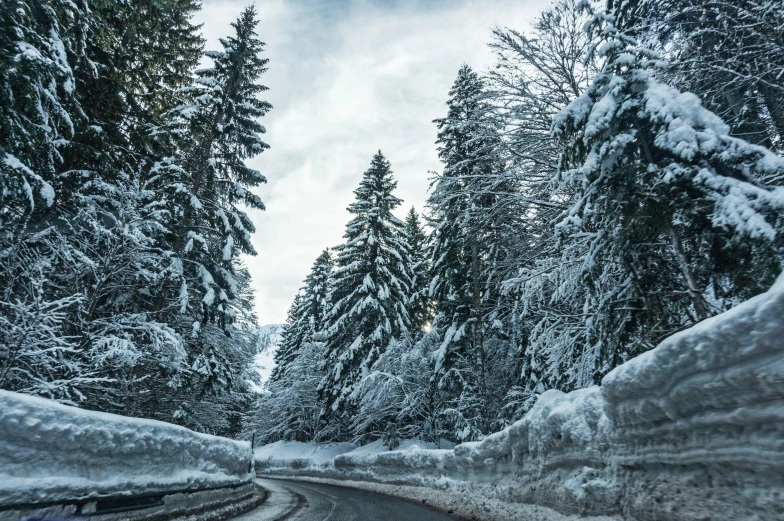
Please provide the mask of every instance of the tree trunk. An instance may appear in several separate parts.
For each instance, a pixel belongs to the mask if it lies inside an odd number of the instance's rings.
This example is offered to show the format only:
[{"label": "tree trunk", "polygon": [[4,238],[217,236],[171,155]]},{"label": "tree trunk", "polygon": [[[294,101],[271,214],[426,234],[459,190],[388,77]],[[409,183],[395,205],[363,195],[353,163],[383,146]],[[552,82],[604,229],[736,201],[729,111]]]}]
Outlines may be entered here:
[{"label": "tree trunk", "polygon": [[760,83],[759,89],[764,101],[766,107],[771,116],[772,122],[780,140],[779,146],[784,148],[784,91],[777,89],[766,84]]},{"label": "tree trunk", "polygon": [[679,237],[673,226],[670,226],[668,230],[671,238],[673,247],[685,281],[687,286],[688,293],[691,299],[698,317],[700,321],[708,317],[708,315],[705,304],[700,292],[693,273],[689,265],[688,260],[684,251]]},{"label": "tree trunk", "polygon": [[486,379],[486,358],[484,348],[481,318],[482,317],[480,267],[477,241],[473,241],[471,249],[472,263],[472,281],[474,325],[474,342],[480,367],[480,389],[482,400],[483,432],[487,432],[487,425],[484,425],[488,416],[487,406],[488,402]]}]

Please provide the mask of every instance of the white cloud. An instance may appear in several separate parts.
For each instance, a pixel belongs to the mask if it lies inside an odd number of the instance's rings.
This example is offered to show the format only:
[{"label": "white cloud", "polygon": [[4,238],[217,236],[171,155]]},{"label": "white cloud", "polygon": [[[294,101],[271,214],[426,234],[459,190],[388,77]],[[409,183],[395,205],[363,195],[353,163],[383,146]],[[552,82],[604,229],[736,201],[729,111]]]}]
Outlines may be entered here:
[{"label": "white cloud", "polygon": [[[271,149],[249,163],[267,176],[269,182],[258,191],[268,210],[251,214],[258,229],[253,241],[259,255],[247,259],[256,292],[256,304],[261,323],[283,323],[289,304],[320,250],[339,243],[350,216],[345,209],[374,152],[380,149],[391,162],[398,181],[397,195],[406,201],[397,213],[402,216],[413,203],[420,212],[427,196],[428,171],[440,169],[435,146],[436,129],[431,120],[444,116],[446,96],[460,65],[464,62],[481,71],[492,65],[493,59],[486,45],[494,25],[525,29],[546,4],[546,0],[499,0],[489,1],[373,2],[348,0],[315,2],[276,0],[256,3],[262,20],[258,34],[266,43],[270,69],[262,81],[270,88],[267,98],[275,107],[264,120]],[[210,49],[218,46],[217,38],[231,32],[230,25],[247,2],[207,0],[198,18]]]}]

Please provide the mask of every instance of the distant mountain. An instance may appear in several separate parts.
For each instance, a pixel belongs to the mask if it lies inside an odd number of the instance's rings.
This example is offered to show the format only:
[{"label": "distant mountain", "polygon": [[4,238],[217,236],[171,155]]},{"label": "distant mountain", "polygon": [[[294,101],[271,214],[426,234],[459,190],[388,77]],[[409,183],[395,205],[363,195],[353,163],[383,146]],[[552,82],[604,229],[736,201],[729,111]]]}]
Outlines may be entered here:
[{"label": "distant mountain", "polygon": [[286,326],[285,324],[270,324],[259,327],[258,332],[257,353],[263,353],[270,349],[276,350],[280,342],[284,330]]},{"label": "distant mountain", "polygon": [[[274,356],[279,346],[285,326],[285,324],[270,324],[259,327],[258,331],[257,352],[255,359],[255,368],[261,377],[262,385],[267,381],[274,366]],[[256,391],[262,391],[259,386]]]}]

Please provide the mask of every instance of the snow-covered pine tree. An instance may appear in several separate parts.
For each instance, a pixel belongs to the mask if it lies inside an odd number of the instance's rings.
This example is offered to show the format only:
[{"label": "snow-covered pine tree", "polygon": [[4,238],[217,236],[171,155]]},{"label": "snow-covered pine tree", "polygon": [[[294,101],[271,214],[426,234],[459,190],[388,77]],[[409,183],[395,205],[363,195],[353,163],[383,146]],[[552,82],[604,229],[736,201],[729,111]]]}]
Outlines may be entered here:
[{"label": "snow-covered pine tree", "polygon": [[[161,33],[155,41],[124,38],[133,28],[116,20],[142,19],[135,6],[115,1],[88,7],[83,2],[16,2],[3,3],[2,57],[16,63],[3,68],[3,87],[10,103],[3,103],[4,137],[14,144],[8,151],[19,161],[1,162],[13,170],[1,178],[28,187],[29,212],[3,211],[3,217],[22,217],[17,226],[2,227],[10,241],[3,249],[7,302],[16,302],[5,319],[10,333],[38,324],[48,324],[42,330],[73,346],[66,351],[48,350],[58,360],[49,368],[42,362],[39,375],[29,367],[19,371],[33,380],[19,389],[101,409],[122,409],[119,387],[149,372],[141,369],[147,362],[173,369],[180,357],[181,343],[169,326],[150,314],[150,292],[161,279],[166,255],[152,237],[166,219],[150,204],[156,196],[141,185],[143,165],[154,162],[151,140],[144,137],[153,123],[145,112],[132,105],[126,95],[142,83],[137,75],[127,74],[117,63],[145,63],[152,52],[166,54],[166,67],[186,72],[196,61],[166,52],[162,44],[172,45],[172,39]],[[20,311],[30,301],[39,310],[58,310],[54,316],[30,316]],[[165,34],[168,25],[158,23],[158,14],[152,12],[143,22]],[[185,21],[171,30],[194,34],[196,28]],[[162,61],[147,71],[162,74]],[[171,84],[162,80],[156,87],[164,89]],[[171,5],[161,0],[159,4],[164,11]],[[6,196],[15,192],[3,189]]]},{"label": "snow-covered pine tree", "polygon": [[3,22],[0,28],[0,126],[0,231],[14,243],[13,236],[23,230],[30,220],[36,220],[54,205],[57,185],[56,173],[61,160],[59,148],[65,146],[74,135],[74,126],[82,115],[74,90],[76,85],[69,57],[77,43],[63,36],[64,29],[62,21],[69,18],[77,31],[84,30],[83,12],[77,5],[70,2],[52,2],[42,7],[37,1],[5,1],[0,7],[0,18]]},{"label": "snow-covered pine tree", "polygon": [[327,317],[327,370],[320,389],[327,415],[339,415],[349,409],[356,386],[394,339],[402,339],[408,335],[410,324],[407,306],[410,297],[411,279],[408,268],[411,264],[405,232],[405,224],[391,213],[403,201],[392,194],[398,183],[393,178],[389,162],[379,151],[373,158],[358,187],[354,192],[356,199],[347,209],[355,217],[348,223],[344,237],[346,242],[335,248],[336,255],[332,294],[333,307]]},{"label": "snow-covered pine tree", "polygon": [[82,280],[74,281],[85,289],[86,298],[77,333],[83,346],[95,346],[105,374],[116,382],[114,393],[93,393],[93,407],[134,415],[172,420],[174,394],[181,391],[183,377],[191,371],[177,316],[160,305],[159,298],[164,288],[180,277],[171,267],[173,248],[164,235],[175,221],[167,206],[170,194],[154,181],[161,174],[155,167],[174,151],[170,137],[159,132],[166,103],[173,102],[168,95],[186,84],[200,56],[202,41],[189,17],[196,8],[194,2],[175,0],[157,0],[146,3],[106,2],[90,6],[93,25],[90,37],[85,37],[86,61],[78,67],[77,83],[80,101],[90,124],[78,134],[78,142],[66,152],[62,204],[68,211],[68,232],[78,252],[91,252],[92,267],[84,256],[74,255],[73,266],[65,266],[63,271],[83,274]]},{"label": "snow-covered pine tree", "polygon": [[304,319],[306,316],[306,308],[305,301],[300,290],[296,295],[288,310],[286,323],[279,346],[274,356],[275,365],[270,375],[270,381],[276,381],[282,379],[286,372],[287,367],[298,357],[300,348],[305,340],[308,332],[307,328],[308,324]]},{"label": "snow-covered pine tree", "polygon": [[313,341],[318,334],[320,338],[325,326],[326,317],[331,309],[332,274],[334,263],[330,249],[325,249],[315,260],[310,273],[305,280],[304,294],[303,295],[308,327],[307,341]]},{"label": "snow-covered pine tree", "polygon": [[[465,412],[480,423],[475,428],[483,432],[487,427],[488,388],[486,384],[487,354],[485,350],[487,287],[483,284],[489,245],[486,219],[496,199],[492,189],[488,189],[496,180],[497,171],[494,153],[497,149],[498,137],[487,116],[489,110],[483,81],[468,65],[463,65],[449,93],[447,118],[434,120],[438,127],[439,156],[444,164],[443,173],[436,178],[433,190],[427,202],[434,231],[429,252],[431,276],[429,291],[436,310],[434,325],[443,331],[443,342],[435,358],[435,373],[438,378],[447,377],[457,381],[456,387],[475,394],[470,400],[456,399],[463,404],[470,403],[479,409]],[[453,362],[462,359],[462,369]]]},{"label": "snow-covered pine tree", "polygon": [[[230,398],[210,400],[199,388],[185,385],[188,376],[203,375],[204,367],[221,367],[224,387],[240,390],[248,357],[243,334],[235,335],[231,345],[211,331],[211,344],[223,342],[222,351],[202,365],[194,362],[182,337],[191,331],[183,323],[180,303],[188,297],[180,292],[184,264],[178,253],[176,232],[185,213],[175,204],[176,188],[187,185],[187,171],[182,168],[187,150],[179,149],[168,127],[171,104],[184,96],[181,87],[191,81],[191,72],[200,57],[202,40],[190,18],[199,5],[193,0],[147,0],[132,3],[109,0],[87,6],[85,2],[17,0],[1,4],[0,52],[3,101],[0,105],[0,179],[2,196],[0,252],[2,275],[0,321],[5,329],[0,348],[24,346],[5,359],[0,386],[108,411],[171,420],[181,403],[196,415],[190,425],[214,432],[228,427],[214,412],[237,407]],[[255,321],[248,318],[250,298],[246,274],[238,263],[234,267],[236,295],[230,311],[240,324]],[[198,409],[209,402],[210,414]],[[216,424],[197,419],[214,417]]]},{"label": "snow-covered pine tree", "polygon": [[189,90],[193,103],[179,107],[175,110],[184,121],[183,128],[188,134],[184,139],[183,183],[171,185],[182,195],[183,206],[176,231],[179,251],[190,267],[184,294],[194,293],[186,304],[197,301],[194,311],[199,320],[192,325],[195,333],[204,325],[214,321],[228,330],[232,320],[232,312],[227,305],[236,293],[233,272],[233,261],[239,253],[256,254],[249,237],[255,228],[242,206],[264,210],[262,200],[250,190],[267,181],[262,174],[246,165],[243,161],[262,152],[269,146],[259,137],[266,129],[256,120],[265,115],[272,105],[257,97],[268,88],[258,83],[268,61],[260,56],[264,45],[257,37],[256,30],[258,23],[255,7],[251,6],[244,10],[237,21],[233,23],[236,35],[220,40],[225,51],[209,51],[205,54],[214,61],[213,67],[197,71],[196,85]]},{"label": "snow-covered pine tree", "polygon": [[422,336],[430,326],[432,315],[428,289],[429,283],[428,274],[427,244],[428,238],[423,228],[418,214],[413,206],[412,206],[405,220],[410,255],[411,265],[408,270],[411,275],[412,282],[408,307],[411,320],[411,333],[415,340]]},{"label": "snow-covered pine tree", "polygon": [[269,378],[274,381],[282,378],[287,368],[298,355],[300,347],[305,343],[323,339],[324,320],[331,308],[330,301],[331,281],[333,265],[332,255],[329,249],[325,249],[316,259],[311,270],[305,281],[305,285],[297,294],[288,312],[287,323],[280,345],[275,355],[275,366]]},{"label": "snow-covered pine tree", "polygon": [[745,0],[737,2],[722,1],[707,3],[696,0],[633,0],[608,4],[618,27],[641,41],[656,42],[658,49],[670,60],[671,68],[659,78],[670,84],[699,94],[705,106],[730,124],[732,134],[747,141],[784,151],[784,76],[780,73],[784,65],[784,6],[776,0]]},{"label": "snow-covered pine tree", "polygon": [[581,281],[586,287],[581,328],[585,331],[585,341],[564,360],[553,361],[572,373],[568,377],[579,386],[588,385],[628,358],[654,346],[663,337],[720,312],[768,287],[780,270],[781,260],[778,237],[781,231],[784,192],[765,186],[763,181],[784,175],[784,159],[767,149],[730,136],[730,129],[720,118],[702,106],[698,97],[663,84],[656,75],[665,65],[656,54],[612,25],[612,16],[598,14],[592,26],[608,38],[602,49],[609,64],[588,89],[558,117],[553,128],[564,141],[562,181],[576,190],[577,196],[557,228],[567,250],[580,253],[563,261],[581,265]]},{"label": "snow-covered pine tree", "polygon": [[[172,132],[179,136],[177,156],[157,164],[163,173],[157,182],[173,195],[167,202],[168,210],[174,218],[165,240],[173,247],[171,269],[179,278],[178,283],[166,286],[161,297],[170,312],[177,311],[178,329],[186,338],[189,362],[193,370],[187,383],[199,393],[217,391],[229,385],[234,376],[230,366],[232,325],[237,315],[237,307],[246,305],[239,293],[237,269],[240,254],[256,254],[250,240],[255,226],[243,208],[264,209],[263,202],[251,190],[266,180],[259,172],[245,165],[245,161],[269,148],[260,136],[266,129],[256,120],[265,115],[272,105],[258,98],[267,88],[259,83],[268,60],[260,56],[264,46],[255,33],[258,23],[256,9],[252,5],[243,11],[237,21],[233,23],[234,35],[221,40],[224,50],[205,53],[213,62],[213,67],[197,71],[196,83],[184,91],[190,101],[172,111],[179,119]],[[211,334],[210,328],[219,328],[223,335]]]},{"label": "snow-covered pine tree", "polygon": [[49,278],[53,271],[60,239],[48,233],[46,221],[55,209],[59,186],[57,174],[62,160],[60,150],[69,144],[83,118],[75,93],[76,83],[70,59],[78,42],[68,38],[63,22],[70,23],[74,33],[84,31],[84,6],[69,2],[51,2],[43,6],[39,2],[18,0],[0,3],[0,160],[0,332],[0,388],[30,393],[67,401],[78,397],[76,389],[83,386],[91,373],[89,362],[78,354],[75,339],[66,336],[68,317],[78,306],[81,296],[69,291],[57,292]]}]

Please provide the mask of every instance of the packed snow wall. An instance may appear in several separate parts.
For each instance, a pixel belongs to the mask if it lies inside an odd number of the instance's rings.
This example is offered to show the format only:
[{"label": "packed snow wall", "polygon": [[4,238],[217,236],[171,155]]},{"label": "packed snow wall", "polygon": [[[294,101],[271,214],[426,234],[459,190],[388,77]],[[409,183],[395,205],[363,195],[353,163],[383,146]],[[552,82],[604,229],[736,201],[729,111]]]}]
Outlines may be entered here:
[{"label": "packed snow wall", "polygon": [[[114,509],[127,507],[125,499],[135,497],[161,507],[165,495],[185,513],[197,493],[202,493],[201,502],[210,496],[210,490],[237,495],[237,503],[249,499],[253,492],[250,443],[201,434],[172,424],[90,411],[62,405],[49,400],[0,390],[0,519],[13,515],[14,509],[24,511],[40,507],[58,508],[69,505],[62,513],[95,511],[105,503]],[[134,519],[131,514],[123,514],[122,519]]]},{"label": "packed snow wall", "polygon": [[459,445],[452,450],[407,450],[368,455],[341,454],[326,463],[295,467],[256,461],[259,472],[441,488],[458,495],[482,495],[508,502],[541,504],[566,513],[616,514],[635,521],[758,520],[784,520],[784,276],[770,291],[664,341],[661,345],[615,369],[598,386],[566,394],[556,391],[546,391],[523,419],[480,442]]}]

